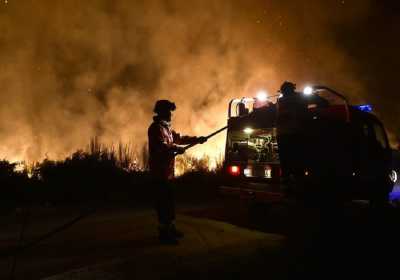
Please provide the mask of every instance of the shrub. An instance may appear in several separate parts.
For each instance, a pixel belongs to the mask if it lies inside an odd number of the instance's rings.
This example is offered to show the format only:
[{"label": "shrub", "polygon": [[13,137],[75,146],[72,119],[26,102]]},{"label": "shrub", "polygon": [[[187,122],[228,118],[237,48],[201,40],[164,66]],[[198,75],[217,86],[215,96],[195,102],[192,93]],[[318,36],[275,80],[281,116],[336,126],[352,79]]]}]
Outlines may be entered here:
[{"label": "shrub", "polygon": [[2,208],[26,202],[29,198],[29,179],[26,170],[17,171],[16,169],[19,163],[11,163],[6,160],[0,160],[0,184],[1,192],[0,199]]}]

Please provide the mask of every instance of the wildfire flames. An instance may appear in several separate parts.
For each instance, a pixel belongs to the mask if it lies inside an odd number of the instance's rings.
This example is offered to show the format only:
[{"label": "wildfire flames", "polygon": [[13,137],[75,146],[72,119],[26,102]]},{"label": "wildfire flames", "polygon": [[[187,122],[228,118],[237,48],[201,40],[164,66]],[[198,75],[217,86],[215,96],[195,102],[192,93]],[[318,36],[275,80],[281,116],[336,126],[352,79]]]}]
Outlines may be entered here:
[{"label": "wildfire flames", "polygon": [[[195,170],[198,171],[215,171],[222,166],[223,160],[223,150],[201,149],[195,152],[189,152],[182,156],[178,156],[176,160],[175,167],[175,175],[180,176],[186,172]],[[221,145],[225,145],[222,142]]]},{"label": "wildfire flames", "polygon": [[[284,80],[298,81],[298,86],[314,81],[334,86],[344,92],[356,103],[372,98],[371,103],[385,104],[384,121],[389,120],[388,129],[399,130],[395,103],[369,93],[369,83],[378,79],[377,72],[365,73],[369,69],[388,69],[381,72],[384,82],[397,68],[378,64],[392,59],[383,59],[374,50],[375,66],[363,67],[349,50],[358,41],[370,61],[371,57],[367,47],[373,34],[368,32],[364,38],[361,31],[369,29],[354,28],[378,9],[371,9],[372,1],[314,1],[306,5],[301,1],[266,1],[262,0],[214,1],[205,0],[93,1],[6,1],[0,5],[0,82],[2,89],[0,100],[0,157],[13,161],[35,162],[45,159],[61,159],[82,148],[94,137],[107,146],[123,143],[131,146],[138,155],[138,165],[147,139],[147,128],[152,120],[152,110],[156,99],[170,99],[177,104],[173,126],[180,134],[207,135],[226,124],[226,108],[231,98],[256,95],[262,87],[273,94]],[[204,158],[211,169],[217,166],[224,149],[224,134],[191,150],[187,156],[200,161]],[[178,172],[192,167],[194,159],[178,163]],[[397,52],[398,44],[393,43],[396,33],[390,37],[391,44],[384,46]]]}]

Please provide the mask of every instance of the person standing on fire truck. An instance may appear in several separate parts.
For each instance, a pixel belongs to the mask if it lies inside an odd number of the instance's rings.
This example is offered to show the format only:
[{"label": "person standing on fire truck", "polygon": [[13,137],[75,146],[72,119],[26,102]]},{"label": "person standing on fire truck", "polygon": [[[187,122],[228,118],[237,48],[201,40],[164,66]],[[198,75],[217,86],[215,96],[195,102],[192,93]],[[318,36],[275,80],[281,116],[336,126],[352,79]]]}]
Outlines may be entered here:
[{"label": "person standing on fire truck", "polygon": [[303,152],[304,148],[305,125],[307,110],[307,102],[303,97],[303,96],[295,91],[296,85],[293,83],[286,81],[281,85],[280,92],[283,95],[278,99],[277,106],[277,136],[279,151],[280,162],[282,170],[282,178],[287,181],[291,178],[295,178],[301,175],[303,162],[305,160]]},{"label": "person standing on fire truck", "polygon": [[173,187],[171,181],[174,177],[174,170],[175,156],[184,153],[185,149],[178,145],[184,145],[196,143],[203,143],[207,141],[207,137],[202,137],[182,136],[171,129],[171,120],[172,112],[177,108],[173,102],[166,100],[157,100],[153,111],[157,115],[153,117],[153,121],[148,130],[149,156],[149,163],[150,173],[152,177],[156,199],[156,208],[159,224],[159,239],[162,244],[178,244],[178,239],[183,238],[183,233],[176,229],[175,222],[175,207]]}]

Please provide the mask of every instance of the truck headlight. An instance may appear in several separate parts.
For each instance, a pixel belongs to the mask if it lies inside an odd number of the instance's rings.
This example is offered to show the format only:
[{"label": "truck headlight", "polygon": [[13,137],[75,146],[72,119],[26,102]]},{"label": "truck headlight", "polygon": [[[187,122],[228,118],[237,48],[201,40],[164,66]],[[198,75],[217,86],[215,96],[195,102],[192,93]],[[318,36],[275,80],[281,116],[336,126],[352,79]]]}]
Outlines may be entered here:
[{"label": "truck headlight", "polygon": [[389,176],[390,180],[394,183],[396,183],[398,179],[398,175],[396,171],[397,170],[392,170],[389,174]]}]

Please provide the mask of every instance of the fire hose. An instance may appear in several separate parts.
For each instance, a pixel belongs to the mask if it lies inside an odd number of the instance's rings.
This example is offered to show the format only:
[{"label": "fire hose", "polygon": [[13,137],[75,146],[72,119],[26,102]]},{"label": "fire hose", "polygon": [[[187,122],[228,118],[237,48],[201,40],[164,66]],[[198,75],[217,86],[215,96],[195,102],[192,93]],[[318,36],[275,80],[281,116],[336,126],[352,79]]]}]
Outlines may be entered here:
[{"label": "fire hose", "polygon": [[[224,126],[226,127],[223,127],[212,133],[206,136],[205,137],[206,141],[207,140],[220,133],[226,129],[228,128],[228,126]],[[199,144],[198,142],[194,143],[188,145],[184,147],[183,148],[185,152],[186,150],[195,146]]]},{"label": "fire hose", "polygon": [[[65,230],[78,222],[83,219],[96,212],[94,209],[90,209],[90,210],[78,216],[70,221],[39,237],[27,243],[23,244],[23,237],[26,227],[28,221],[29,209],[23,222],[21,231],[19,241],[17,246],[0,254],[0,259],[9,257],[13,256],[14,258],[12,265],[11,279],[13,280],[16,266],[16,257],[24,251],[35,246],[44,240],[49,238],[58,233]],[[220,133],[229,127],[225,126],[206,136],[205,137],[206,141],[207,140]],[[200,143],[196,142],[183,147],[184,151],[195,146]]]}]

